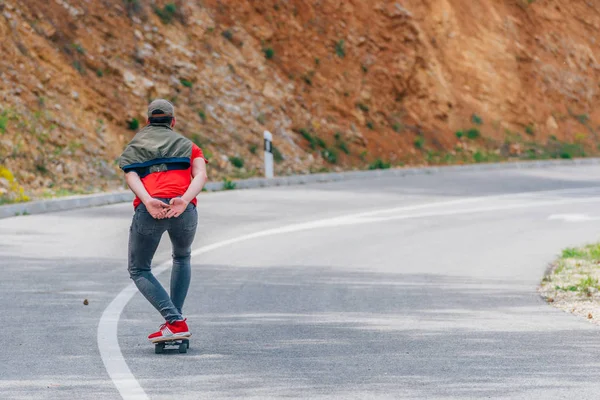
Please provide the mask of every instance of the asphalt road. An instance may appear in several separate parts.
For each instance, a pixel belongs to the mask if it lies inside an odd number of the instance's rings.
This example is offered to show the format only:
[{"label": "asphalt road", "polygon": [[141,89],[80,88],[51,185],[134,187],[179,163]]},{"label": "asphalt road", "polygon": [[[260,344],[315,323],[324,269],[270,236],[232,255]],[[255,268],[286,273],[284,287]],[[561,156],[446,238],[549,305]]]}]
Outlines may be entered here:
[{"label": "asphalt road", "polygon": [[[111,302],[131,283],[126,272],[127,239],[132,207],[128,204],[0,220],[0,293],[3,345],[0,351],[0,399],[106,399],[133,398],[168,399],[291,398],[314,399],[540,399],[597,399],[600,388],[600,331],[595,325],[544,304],[535,290],[548,264],[563,247],[599,240],[597,222],[583,218],[578,223],[555,217],[569,213],[600,217],[600,167],[585,167],[474,172],[444,172],[430,175],[202,194],[199,200],[200,223],[195,248],[201,251],[193,259],[193,281],[184,310],[193,333],[189,354],[156,354],[145,337],[160,325],[160,315],[138,294],[123,302],[121,315],[112,314]],[[119,324],[111,347],[100,337],[107,321]],[[156,257],[156,266],[170,259],[170,250],[166,234]],[[129,375],[113,365],[127,365]],[[159,276],[168,283],[169,270]]]}]

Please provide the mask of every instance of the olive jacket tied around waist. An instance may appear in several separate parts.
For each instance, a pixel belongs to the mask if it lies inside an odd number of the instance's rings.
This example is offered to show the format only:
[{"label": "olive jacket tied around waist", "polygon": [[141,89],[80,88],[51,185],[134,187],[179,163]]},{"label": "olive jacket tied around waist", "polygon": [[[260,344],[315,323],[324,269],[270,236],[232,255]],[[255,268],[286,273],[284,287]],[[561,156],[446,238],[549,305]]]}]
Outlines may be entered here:
[{"label": "olive jacket tied around waist", "polygon": [[134,171],[142,178],[151,173],[172,170],[184,170],[190,168],[190,159],[192,152],[192,142],[180,134],[172,130],[171,127],[165,124],[149,124],[137,133],[124,150],[119,159],[119,166],[125,173]]}]

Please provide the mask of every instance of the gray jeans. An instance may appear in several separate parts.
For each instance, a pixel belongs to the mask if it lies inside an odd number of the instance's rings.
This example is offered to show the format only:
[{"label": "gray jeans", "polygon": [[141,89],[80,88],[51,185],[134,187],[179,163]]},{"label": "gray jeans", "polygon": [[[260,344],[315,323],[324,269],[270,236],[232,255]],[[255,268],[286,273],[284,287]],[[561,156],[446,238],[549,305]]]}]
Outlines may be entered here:
[{"label": "gray jeans", "polygon": [[[137,207],[130,227],[128,269],[130,276],[143,296],[159,311],[166,321],[171,322],[183,319],[182,314],[182,308],[188,291],[191,275],[191,246],[194,240],[198,219],[196,207],[190,203],[185,211],[179,217],[159,220],[153,218],[142,203]],[[151,263],[164,231],[168,232],[172,245],[173,264],[170,283],[170,296],[154,276],[151,271]],[[167,203],[170,199],[158,199]]]}]

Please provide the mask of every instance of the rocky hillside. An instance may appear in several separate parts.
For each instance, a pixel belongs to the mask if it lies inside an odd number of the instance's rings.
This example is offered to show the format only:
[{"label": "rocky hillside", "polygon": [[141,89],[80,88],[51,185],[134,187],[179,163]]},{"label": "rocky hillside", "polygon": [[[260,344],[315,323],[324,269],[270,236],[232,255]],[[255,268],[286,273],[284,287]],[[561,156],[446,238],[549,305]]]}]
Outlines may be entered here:
[{"label": "rocky hillside", "polygon": [[178,130],[199,144],[211,158],[210,179],[239,178],[262,174],[262,134],[265,129],[274,133],[278,174],[403,165],[479,162],[516,158],[577,157],[597,152],[600,63],[600,4],[587,0],[510,0],[504,1],[430,0],[374,1],[344,0],[164,0],[0,0],[0,170],[0,202],[24,200],[27,194],[34,197],[109,189],[123,184],[114,160],[144,120],[145,107],[152,98],[165,97],[177,104]]}]

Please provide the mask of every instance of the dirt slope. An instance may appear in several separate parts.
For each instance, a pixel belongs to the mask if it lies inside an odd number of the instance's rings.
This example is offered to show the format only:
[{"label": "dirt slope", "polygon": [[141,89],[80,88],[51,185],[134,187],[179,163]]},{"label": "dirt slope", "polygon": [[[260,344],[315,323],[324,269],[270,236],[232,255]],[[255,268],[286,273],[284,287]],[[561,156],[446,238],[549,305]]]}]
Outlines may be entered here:
[{"label": "dirt slope", "polygon": [[0,199],[10,202],[22,197],[15,181],[32,196],[112,188],[123,183],[114,162],[138,122],[143,124],[146,102],[159,96],[171,99],[177,106],[179,130],[202,146],[211,157],[211,179],[261,175],[262,132],[267,129],[273,132],[278,153],[277,174],[408,164],[472,162],[519,157],[570,157],[596,152],[600,73],[598,33],[600,28],[600,6],[590,1],[521,0],[497,1],[438,0],[368,1],[233,0],[176,1],[104,0],[0,0],[0,165],[15,176],[9,183],[9,172],[0,175]]}]

